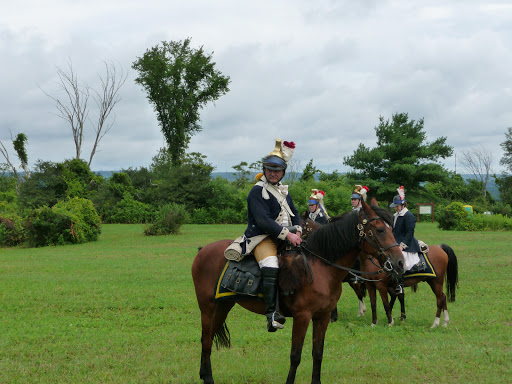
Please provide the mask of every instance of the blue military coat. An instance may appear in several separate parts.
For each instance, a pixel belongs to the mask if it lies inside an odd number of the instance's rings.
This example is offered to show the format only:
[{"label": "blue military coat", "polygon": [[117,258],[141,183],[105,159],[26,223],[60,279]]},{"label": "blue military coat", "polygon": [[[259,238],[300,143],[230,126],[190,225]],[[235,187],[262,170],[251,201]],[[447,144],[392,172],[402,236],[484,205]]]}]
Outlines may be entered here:
[{"label": "blue military coat", "polygon": [[[251,190],[247,198],[248,210],[248,225],[244,235],[249,238],[259,235],[268,234],[275,240],[279,239],[284,240],[289,231],[275,221],[280,213],[282,208],[278,200],[273,194],[269,193],[266,200],[262,195],[263,187],[257,184]],[[297,226],[300,228],[301,223],[299,214],[293,203],[291,196],[287,193],[286,201],[292,213],[290,226]]]},{"label": "blue military coat", "polygon": [[396,240],[399,244],[402,243],[406,244],[408,246],[403,251],[409,252],[416,253],[420,252],[418,241],[415,239],[414,234],[416,222],[416,218],[407,208],[403,208],[400,213],[395,213],[394,218],[393,233]]}]

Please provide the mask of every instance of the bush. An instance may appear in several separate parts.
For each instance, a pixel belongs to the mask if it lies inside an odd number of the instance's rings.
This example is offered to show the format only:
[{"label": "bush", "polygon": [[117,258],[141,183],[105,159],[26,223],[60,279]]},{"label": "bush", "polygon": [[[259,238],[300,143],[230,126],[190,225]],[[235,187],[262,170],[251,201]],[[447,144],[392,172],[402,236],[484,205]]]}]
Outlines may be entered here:
[{"label": "bush", "polygon": [[178,233],[182,225],[190,221],[190,217],[184,205],[174,204],[176,203],[171,203],[164,206],[157,212],[155,221],[147,226],[144,231],[144,235],[165,235]]},{"label": "bush", "polygon": [[469,215],[464,209],[463,204],[459,202],[453,202],[447,206],[438,210],[439,214],[436,218],[438,223],[438,227],[443,230],[456,230],[461,228],[465,226],[469,219]]},{"label": "bush", "polygon": [[477,231],[491,231],[512,230],[512,218],[508,218],[500,214],[493,215],[479,214],[478,213],[470,214],[464,210],[462,203],[455,202],[444,208],[438,218],[438,224],[439,228],[446,230]]},{"label": "bush", "polygon": [[105,217],[106,217],[106,222],[111,223],[123,223],[128,224],[143,223],[147,223],[151,221],[153,217],[153,209],[150,205],[134,200],[130,194],[126,193],[123,199],[110,209]]},{"label": "bush", "polygon": [[57,245],[83,243],[97,240],[101,230],[101,221],[91,201],[83,198],[72,198],[58,203],[52,208],[45,206],[34,210],[27,216],[25,229],[26,227],[27,238],[30,246],[35,247],[50,245]]},{"label": "bush", "polygon": [[25,237],[22,221],[18,215],[15,214],[3,215],[0,218],[0,247],[9,247],[18,245],[24,241]]},{"label": "bush", "polygon": [[207,209],[203,207],[199,208],[195,208],[193,213],[191,221],[195,224],[214,224],[216,223],[215,219],[211,214],[208,209]]}]

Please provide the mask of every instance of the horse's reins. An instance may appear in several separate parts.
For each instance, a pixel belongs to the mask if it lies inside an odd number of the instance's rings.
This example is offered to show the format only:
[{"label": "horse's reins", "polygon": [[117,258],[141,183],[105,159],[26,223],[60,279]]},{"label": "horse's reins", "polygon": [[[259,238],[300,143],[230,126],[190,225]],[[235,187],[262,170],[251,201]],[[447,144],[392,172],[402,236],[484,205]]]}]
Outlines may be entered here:
[{"label": "horse's reins", "polygon": [[[360,242],[367,241],[375,248],[376,248],[380,256],[387,256],[384,251],[400,245],[396,242],[384,247],[381,246],[378,239],[374,238],[373,232],[369,228],[368,236],[364,230],[367,225],[372,221],[380,219],[380,216],[376,216],[368,220],[364,211],[363,212],[364,217],[362,223],[357,224],[357,229],[359,230]],[[384,280],[382,279],[375,280],[367,279],[362,277],[363,271],[358,270],[342,266],[332,262],[319,255],[307,248],[306,245],[301,244],[300,248],[305,250],[312,255],[321,260],[325,263],[333,267],[347,271],[354,276],[364,281],[374,282]],[[373,256],[368,258],[379,270],[375,272],[364,272],[365,275],[377,275],[386,272],[391,272],[393,268],[389,258],[384,262],[384,266],[374,263]]]}]

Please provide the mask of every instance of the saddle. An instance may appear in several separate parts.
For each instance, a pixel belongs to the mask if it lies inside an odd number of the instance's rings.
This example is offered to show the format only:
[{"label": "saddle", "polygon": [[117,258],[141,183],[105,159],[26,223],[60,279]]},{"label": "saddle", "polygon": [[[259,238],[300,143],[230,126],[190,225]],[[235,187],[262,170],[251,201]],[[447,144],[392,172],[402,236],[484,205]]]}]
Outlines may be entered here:
[{"label": "saddle", "polygon": [[[219,276],[216,286],[214,300],[239,300],[255,298],[263,299],[261,270],[253,254],[245,256],[241,261],[227,260]],[[284,295],[292,294],[294,290],[298,288],[297,284],[289,285],[298,280],[295,276],[300,275],[306,270],[304,263],[298,263],[297,260],[302,253],[295,248],[290,246],[283,245],[278,251],[278,257],[280,269],[280,290]]]},{"label": "saddle", "polygon": [[404,273],[404,279],[415,277],[436,277],[436,273],[433,267],[428,258],[427,253],[423,252],[418,253],[420,261],[416,264],[410,269]]}]

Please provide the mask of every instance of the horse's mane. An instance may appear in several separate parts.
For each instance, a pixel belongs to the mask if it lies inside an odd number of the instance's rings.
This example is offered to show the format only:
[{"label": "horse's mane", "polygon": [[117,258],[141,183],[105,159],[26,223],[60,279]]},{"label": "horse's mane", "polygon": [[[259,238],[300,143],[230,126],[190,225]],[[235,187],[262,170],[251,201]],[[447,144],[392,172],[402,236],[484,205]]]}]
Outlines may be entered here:
[{"label": "horse's mane", "polygon": [[317,253],[329,261],[334,262],[340,257],[354,248],[359,240],[359,236],[356,225],[360,222],[357,211],[350,211],[340,216],[332,217],[330,221],[311,233],[306,239],[306,246],[307,250]]},{"label": "horse's mane", "polygon": [[[306,239],[306,248],[310,251],[317,253],[329,261],[334,262],[340,257],[353,249],[357,244],[360,238],[357,226],[360,222],[358,211],[349,211],[341,215],[330,218],[327,224],[323,225],[311,233]],[[383,208],[376,206],[371,206],[371,209],[388,225],[392,226],[392,216],[390,212]]]},{"label": "horse's mane", "polygon": [[378,216],[386,223],[392,227],[393,225],[393,216],[387,209],[381,208],[382,207],[372,205],[371,207]]}]

